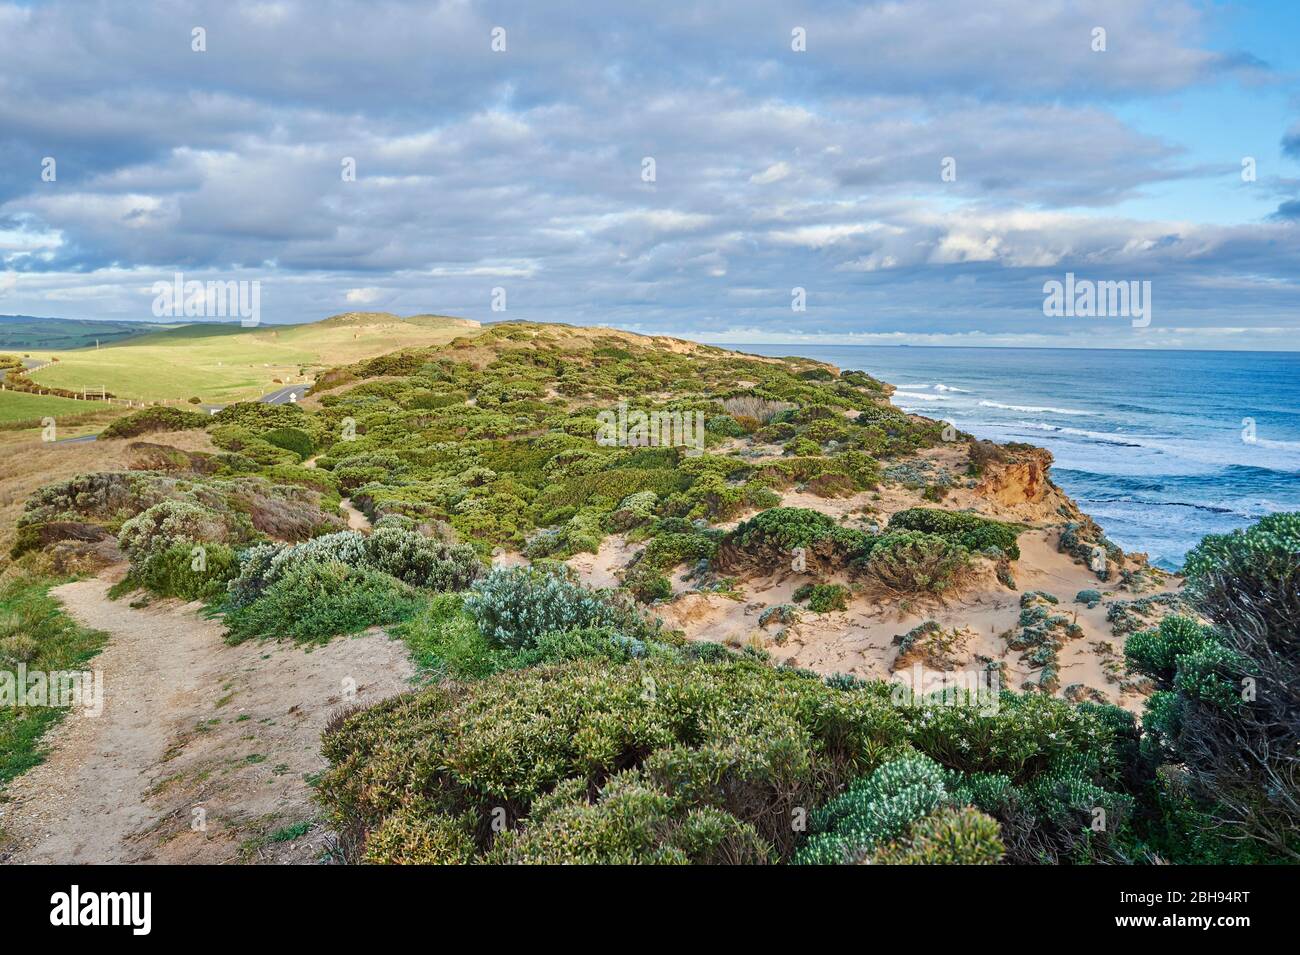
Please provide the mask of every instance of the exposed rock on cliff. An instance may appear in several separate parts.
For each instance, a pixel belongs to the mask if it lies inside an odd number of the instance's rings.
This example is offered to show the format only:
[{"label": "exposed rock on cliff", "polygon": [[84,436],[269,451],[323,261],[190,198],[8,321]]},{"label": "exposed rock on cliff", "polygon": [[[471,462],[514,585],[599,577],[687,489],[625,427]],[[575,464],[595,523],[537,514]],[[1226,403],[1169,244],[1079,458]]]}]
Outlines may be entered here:
[{"label": "exposed rock on cliff", "polygon": [[1000,453],[995,457],[987,454],[988,442],[976,442],[971,445],[971,462],[979,471],[980,481],[973,490],[976,494],[1012,512],[1021,520],[1044,521],[1060,519],[1077,520],[1081,515],[1076,504],[1050,480],[1049,470],[1054,458],[1048,450],[1026,445],[1007,445],[999,448]]}]

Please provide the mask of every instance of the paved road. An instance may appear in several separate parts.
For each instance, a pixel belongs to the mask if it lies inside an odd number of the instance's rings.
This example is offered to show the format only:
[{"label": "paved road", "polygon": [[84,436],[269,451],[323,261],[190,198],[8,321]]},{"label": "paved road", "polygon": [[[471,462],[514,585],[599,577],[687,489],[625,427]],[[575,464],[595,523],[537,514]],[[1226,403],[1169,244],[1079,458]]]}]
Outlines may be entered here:
[{"label": "paved road", "polygon": [[[26,358],[21,360],[25,371],[30,371],[37,370],[51,363],[50,362],[37,359]],[[0,382],[3,382],[7,374],[8,369],[0,368]]]},{"label": "paved road", "polygon": [[269,393],[258,399],[259,403],[278,404],[294,403],[304,398],[311,384],[303,383],[285,387]]},{"label": "paved road", "polygon": [[[312,385],[308,383],[302,383],[281,388],[260,397],[256,402],[271,404],[284,404],[295,403],[303,398]],[[86,435],[78,437],[61,439],[52,443],[61,444],[82,443],[96,440],[97,435]],[[203,409],[212,412],[225,407],[221,405],[203,405]],[[0,369],[0,380],[3,380],[3,373]]]}]

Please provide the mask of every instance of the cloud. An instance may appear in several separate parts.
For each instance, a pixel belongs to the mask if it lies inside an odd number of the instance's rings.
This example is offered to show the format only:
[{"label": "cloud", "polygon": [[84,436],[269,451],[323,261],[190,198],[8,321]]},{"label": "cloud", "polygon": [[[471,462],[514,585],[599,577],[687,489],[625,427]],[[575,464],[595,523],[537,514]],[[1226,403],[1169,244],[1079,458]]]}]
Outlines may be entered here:
[{"label": "cloud", "polygon": [[750,176],[749,182],[756,184],[767,184],[777,182],[788,177],[792,171],[790,165],[784,161],[780,161],[769,166],[763,171]]},{"label": "cloud", "polygon": [[1300,123],[1296,123],[1287,131],[1282,140],[1282,147],[1284,154],[1300,159]]},{"label": "cloud", "polygon": [[[721,327],[791,329],[790,288],[807,288],[810,310],[798,316],[799,334],[1068,334],[1041,326],[1041,281],[1066,272],[1153,280],[1161,307],[1187,327],[1271,327],[1300,304],[1294,201],[1287,192],[1271,217],[1229,225],[1135,215],[1127,206],[1159,190],[1216,177],[1174,139],[1142,129],[1131,104],[1153,97],[1269,75],[1270,67],[1245,53],[1210,49],[1213,29],[1199,3],[1120,0],[1077,6],[1008,0],[994,17],[974,4],[833,1],[795,13],[776,0],[593,8],[576,0],[537,5],[328,0],[312,3],[144,2],[111,9],[79,0],[20,6],[0,2],[0,267],[23,275],[10,298],[35,308],[42,300],[77,301],[80,317],[140,316],[140,285],[175,271],[260,279],[270,321],[312,320],[348,304],[489,318],[492,288],[509,289],[509,317],[633,323],[646,330],[696,334]],[[58,182],[40,181],[41,157],[58,158]],[[190,50],[192,25],[207,28],[208,52]],[[507,29],[507,52],[491,51],[492,27]],[[1091,30],[1106,27],[1107,52],[1092,51]],[[806,29],[807,52],[790,49],[793,27]],[[1282,147],[1300,155],[1295,126]],[[654,180],[642,178],[645,157],[655,158]],[[955,178],[941,176],[943,159],[955,161]]]},{"label": "cloud", "polygon": [[1289,220],[1300,221],[1300,199],[1291,199],[1281,203],[1271,217],[1280,220]]}]

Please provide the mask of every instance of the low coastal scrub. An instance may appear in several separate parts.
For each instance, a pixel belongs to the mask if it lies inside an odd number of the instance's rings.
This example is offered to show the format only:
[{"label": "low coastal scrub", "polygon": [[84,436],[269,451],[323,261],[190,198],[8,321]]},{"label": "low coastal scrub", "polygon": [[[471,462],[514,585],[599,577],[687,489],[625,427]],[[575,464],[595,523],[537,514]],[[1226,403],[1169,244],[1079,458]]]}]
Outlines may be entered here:
[{"label": "low coastal scrub", "polygon": [[[396,631],[411,648],[419,667],[435,675],[463,680],[480,679],[505,670],[582,659],[599,659],[618,664],[642,659],[687,660],[727,654],[716,645],[687,643],[678,635],[664,631],[616,592],[595,590],[576,583],[560,569],[522,569],[495,571],[467,594],[446,594],[433,598]],[[502,630],[501,621],[507,615],[522,625]]]},{"label": "low coastal scrub", "polygon": [[[322,800],[360,858],[372,862],[736,862],[785,861],[804,851],[804,861],[848,861],[818,848],[820,832],[854,831],[858,824],[829,825],[854,814],[830,808],[806,827],[798,822],[845,791],[858,795],[850,784],[888,763],[895,766],[890,788],[910,789],[911,762],[893,762],[910,747],[963,775],[971,762],[1005,773],[1008,784],[1031,784],[1086,750],[1109,752],[1111,736],[1104,722],[1056,699],[1011,700],[994,715],[945,705],[898,709],[884,683],[837,689],[811,675],[775,668],[757,659],[732,658],[710,663],[650,659],[621,663],[584,660],[430,688],[382,703],[339,723],[326,735],[325,751],[332,764],[321,780]],[[914,813],[898,810],[870,843],[900,854],[926,840],[911,824],[942,804],[971,805],[968,793],[928,801]],[[984,839],[967,861],[991,861],[998,844]],[[684,832],[709,833],[708,838],[684,839]],[[1075,779],[1088,780],[1081,762]]]},{"label": "low coastal scrub", "polygon": [[232,641],[255,636],[315,640],[407,619],[421,603],[423,593],[463,590],[483,571],[473,548],[429,539],[413,529],[389,522],[367,536],[351,530],[323,536],[297,545],[262,544],[245,550],[240,556],[238,573],[229,582],[222,606],[227,610],[226,621]]},{"label": "low coastal scrub", "polygon": [[984,552],[994,547],[1014,561],[1021,557],[1017,541],[1021,528],[1014,525],[989,519],[972,513],[924,508],[913,508],[895,513],[889,520],[890,529],[921,531],[944,537],[972,552]]},{"label": "low coastal scrub", "polygon": [[[493,861],[682,862],[764,861],[780,859],[794,848],[790,811],[819,804],[904,737],[902,722],[880,698],[831,690],[815,679],[754,662],[703,664],[646,661],[619,665],[583,661],[498,676],[462,686],[438,687],[386,702],[347,720],[325,738],[325,752],[332,764],[321,780],[321,793],[337,827],[355,835],[362,859],[375,862],[457,862],[490,857]],[[426,754],[417,761],[384,759],[410,745]],[[516,831],[496,839],[494,812]],[[464,835],[450,842],[430,836],[451,826]],[[491,726],[491,746],[479,735]]]},{"label": "low coastal scrub", "polygon": [[1048,592],[1030,591],[1022,594],[1020,600],[1021,609],[1016,629],[1005,635],[1009,650],[1021,651],[1021,661],[1036,672],[1021,686],[1022,690],[1055,693],[1060,687],[1061,667],[1059,653],[1068,641],[1084,637],[1083,630],[1068,616],[1058,611],[1059,599]]},{"label": "low coastal scrub", "polygon": [[394,623],[412,614],[421,602],[413,589],[390,576],[364,567],[352,566],[335,561],[308,561],[292,565],[252,603],[232,609],[225,616],[229,642],[236,643],[254,637],[287,638],[307,642],[360,631],[372,626]]},{"label": "low coastal scrub", "polygon": [[169,500],[159,502],[123,524],[118,536],[119,547],[135,563],[141,563],[178,545],[193,544],[202,541],[225,541],[234,533],[227,527],[218,513],[202,505],[183,500]]},{"label": "low coastal scrub", "polygon": [[239,561],[235,551],[223,544],[195,545],[181,541],[134,564],[128,577],[109,593],[113,596],[142,587],[159,596],[174,597],[189,601],[219,602],[224,596],[229,581],[238,573]]},{"label": "low coastal scrub", "polygon": [[846,610],[849,591],[847,587],[839,584],[809,584],[801,585],[791,596],[796,603],[806,602],[808,609],[815,613],[821,613]]},{"label": "low coastal scrub", "polygon": [[[341,490],[367,502],[375,514],[400,513],[419,520],[441,521],[484,551],[499,544],[556,559],[596,550],[604,534],[636,530],[646,542],[657,536],[655,521],[721,522],[779,504],[778,490],[798,487],[830,497],[876,486],[880,472],[878,459],[936,443],[939,429],[882,407],[886,390],[864,373],[838,376],[808,360],[766,362],[696,345],[680,353],[633,337],[612,334],[578,335],[561,328],[516,323],[486,330],[464,346],[404,354],[401,361],[363,363],[329,379],[349,384],[320,394],[326,421],[354,420],[356,432],[345,442],[320,434],[318,467],[335,472]],[[702,414],[704,449],[646,442],[644,434],[624,443],[599,442],[598,414],[620,407],[624,416]],[[768,440],[767,428],[780,428],[782,445],[801,439],[798,454],[755,462],[722,446]],[[636,395],[672,395],[661,400]]]},{"label": "low coastal scrub", "polygon": [[[607,597],[536,570],[501,577],[506,596],[491,611],[474,598],[443,597],[419,619],[423,645],[455,681],[389,701],[337,723],[324,743],[331,767],[322,779],[321,796],[357,859],[375,862],[549,862],[1060,863],[1168,861],[1282,861],[1295,849],[1290,791],[1270,789],[1261,773],[1286,774],[1295,760],[1284,735],[1297,725],[1284,696],[1261,702],[1243,681],[1276,678],[1278,664],[1262,654],[1295,639],[1287,604],[1298,558],[1284,521],[1227,541],[1209,540],[1192,565],[1198,602],[1218,614],[1213,625],[1175,616],[1129,640],[1128,663],[1158,685],[1141,723],[1119,707],[1003,691],[994,706],[921,699],[900,704],[887,684],[826,679],[717,649],[705,655],[653,637],[634,650],[597,603]],[[529,594],[550,588],[566,611],[544,610],[535,624],[493,635],[507,609],[527,606]],[[1025,632],[1071,626],[1051,594],[1028,594],[1021,615]],[[1226,582],[1228,572],[1262,602],[1244,619]],[[1245,739],[1270,762],[1257,771],[1238,759]]]},{"label": "low coastal scrub", "polygon": [[810,837],[793,857],[796,864],[838,864],[864,861],[877,846],[903,836],[913,824],[939,808],[947,798],[941,766],[928,758],[916,757],[892,761],[853,781],[845,792],[818,808],[810,817]]},{"label": "low coastal scrub", "polygon": [[970,551],[946,537],[917,531],[891,531],[872,540],[866,554],[855,561],[855,568],[874,589],[890,595],[923,595],[941,597],[958,589],[964,581],[971,567]]},{"label": "low coastal scrub", "polygon": [[559,568],[516,567],[496,569],[479,583],[466,599],[465,605],[487,637],[500,646],[517,651],[530,649],[533,641],[543,635],[581,629],[608,628],[635,639],[653,635],[657,628],[620,594],[596,592],[576,582],[570,574]]},{"label": "low coastal scrub", "polygon": [[1107,538],[1095,522],[1086,517],[1079,521],[1070,521],[1062,531],[1058,543],[1058,548],[1070,556],[1078,563],[1086,565],[1095,573],[1099,580],[1108,581],[1122,568],[1124,557],[1123,550]]},{"label": "low coastal scrub", "polygon": [[[1096,525],[1062,509],[1061,549],[1135,597],[1080,590],[1080,605],[1105,605],[1135,680],[1156,688],[1140,721],[1113,705],[1059,699],[1062,647],[1082,632],[1054,595],[1028,592],[1007,641],[1036,672],[1035,682],[975,702],[903,697],[890,684],[772,665],[761,630],[826,624],[813,615],[846,609],[850,597],[946,600],[988,567],[1019,558],[1019,525],[924,506],[899,511],[878,528],[895,492],[937,500],[969,479],[947,470],[950,455],[912,455],[940,443],[942,426],[892,408],[879,381],[805,360],[762,361],[684,342],[669,348],[632,336],[508,322],[436,349],[409,349],[321,375],[310,407],[234,404],[214,416],[155,408],[122,419],[121,435],[206,426],[220,452],[202,459],[151,453],[147,471],[82,475],[41,489],[26,506],[14,552],[20,559],[57,541],[119,548],[132,564],[124,588],[201,601],[225,615],[230,641],[280,637],[311,643],[381,625],[407,643],[422,675],[420,688],[330,721],[318,791],[345,859],[364,862],[961,864],[1297,861],[1298,591],[1298,517],[1280,514],[1243,533],[1208,539],[1187,558],[1187,599],[1140,581]],[[654,618],[679,584],[743,599],[747,574],[804,574],[793,603],[744,609],[757,629],[743,651],[687,639]],[[94,638],[47,621],[48,599],[38,587],[0,601],[16,620],[38,616],[35,641],[0,619],[2,661],[43,660],[43,629],[72,654],[93,649]],[[701,415],[701,446],[597,438],[600,415],[618,408],[646,415]],[[899,663],[949,670],[966,631],[929,621],[897,637]],[[608,534],[636,557],[612,569],[618,588],[587,588],[558,561],[599,551]],[[343,494],[375,522],[369,534],[347,529],[335,511]],[[970,472],[979,477],[1006,462],[1002,450],[970,444]],[[498,548],[535,560],[533,566],[487,568]],[[840,517],[781,503],[840,499]]]},{"label": "low coastal scrub", "polygon": [[129,522],[125,546],[132,557],[163,549],[180,539],[237,544],[253,540],[262,535],[285,541],[303,540],[343,526],[341,520],[323,509],[324,496],[311,488],[274,483],[260,476],[227,477],[128,471],[85,474],[39,488],[26,502],[11,555],[15,558],[63,539],[87,540],[109,535],[117,537]]},{"label": "low coastal scrub", "polygon": [[830,573],[847,569],[849,562],[869,552],[875,539],[864,532],[842,527],[826,514],[806,508],[779,507],[766,510],[739,524],[725,539],[719,553],[719,567],[725,571],[744,569],[772,570],[790,568],[797,558],[799,566],[811,573]]},{"label": "low coastal scrub", "polygon": [[210,416],[204,413],[176,407],[159,405],[141,409],[116,420],[107,426],[100,434],[100,438],[130,438],[156,432],[188,430],[206,428],[211,422]]},{"label": "low coastal scrub", "polygon": [[[766,510],[739,524],[722,542],[717,561],[721,570],[777,570],[791,568],[815,574],[847,572],[861,578],[872,589],[887,594],[943,596],[961,586],[971,566],[971,551],[951,536],[915,530],[891,529],[880,535],[844,527],[823,513],[805,508],[782,507]],[[1008,526],[988,521],[988,527],[962,522],[962,534],[977,535],[986,540],[998,536],[1005,541]]]},{"label": "low coastal scrub", "polygon": [[[1128,667],[1152,679],[1158,690],[1146,701],[1138,769],[1151,818],[1164,824],[1151,836],[1155,849],[1181,862],[1300,861],[1300,619],[1300,514],[1271,514],[1244,531],[1207,537],[1187,555],[1185,566],[1190,601],[1210,625],[1184,617],[1166,617],[1156,629],[1133,634],[1126,645]],[[1180,827],[1192,838],[1180,838]]]}]

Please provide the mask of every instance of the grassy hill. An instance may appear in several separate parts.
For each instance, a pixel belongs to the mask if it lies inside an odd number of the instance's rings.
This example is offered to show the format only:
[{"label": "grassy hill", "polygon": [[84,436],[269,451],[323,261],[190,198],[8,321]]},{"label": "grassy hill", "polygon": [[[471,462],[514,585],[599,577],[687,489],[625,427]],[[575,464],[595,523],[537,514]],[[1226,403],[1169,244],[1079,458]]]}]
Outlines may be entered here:
[{"label": "grassy hill", "polygon": [[17,422],[36,422],[48,416],[58,418],[72,415],[81,415],[96,409],[96,404],[53,396],[41,396],[10,391],[0,392],[0,425],[7,425]]},{"label": "grassy hill", "polygon": [[405,318],[386,313],[345,313],[314,323],[290,326],[246,328],[237,325],[197,324],[168,329],[99,348],[30,351],[33,357],[51,359],[51,364],[30,375],[38,383],[61,388],[103,388],[118,396],[137,399],[187,399],[194,395],[206,402],[221,403],[254,398],[281,385],[311,379],[317,370],[370,358],[399,348],[442,344],[459,335],[473,334],[479,326],[470,320],[428,315]]},{"label": "grassy hill", "polygon": [[62,350],[94,347],[97,341],[102,345],[157,332],[162,329],[175,328],[173,324],[162,325],[152,322],[86,320],[15,315],[0,315],[0,348],[9,350],[52,349]]}]

